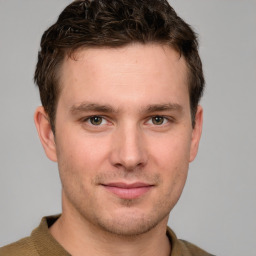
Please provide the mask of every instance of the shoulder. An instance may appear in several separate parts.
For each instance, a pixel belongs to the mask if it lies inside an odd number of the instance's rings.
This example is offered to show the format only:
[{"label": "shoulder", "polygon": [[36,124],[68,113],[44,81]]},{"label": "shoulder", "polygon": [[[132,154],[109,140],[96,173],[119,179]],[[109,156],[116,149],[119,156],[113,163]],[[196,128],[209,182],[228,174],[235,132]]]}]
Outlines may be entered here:
[{"label": "shoulder", "polygon": [[175,233],[168,227],[167,228],[167,235],[171,243],[172,248],[172,252],[171,256],[181,256],[179,255],[186,256],[215,256],[211,254],[206,252],[206,251],[191,243],[184,240],[178,239]]},{"label": "shoulder", "polygon": [[38,254],[30,237],[26,237],[18,241],[0,248],[0,256],[38,256]]},{"label": "shoulder", "polygon": [[180,240],[178,240],[181,246],[183,251],[184,251],[185,255],[198,256],[215,256],[211,254],[202,249],[195,245],[187,241],[179,239]]}]

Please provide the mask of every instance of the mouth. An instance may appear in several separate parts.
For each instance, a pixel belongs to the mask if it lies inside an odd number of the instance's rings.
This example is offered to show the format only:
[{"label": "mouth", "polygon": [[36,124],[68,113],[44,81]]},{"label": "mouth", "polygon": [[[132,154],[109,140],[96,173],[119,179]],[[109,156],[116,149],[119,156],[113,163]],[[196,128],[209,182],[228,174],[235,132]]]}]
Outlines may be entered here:
[{"label": "mouth", "polygon": [[149,184],[141,182],[132,183],[130,184],[122,182],[112,182],[114,183],[102,184],[102,186],[108,191],[122,199],[134,199],[140,197],[150,191],[154,186],[154,185]]}]

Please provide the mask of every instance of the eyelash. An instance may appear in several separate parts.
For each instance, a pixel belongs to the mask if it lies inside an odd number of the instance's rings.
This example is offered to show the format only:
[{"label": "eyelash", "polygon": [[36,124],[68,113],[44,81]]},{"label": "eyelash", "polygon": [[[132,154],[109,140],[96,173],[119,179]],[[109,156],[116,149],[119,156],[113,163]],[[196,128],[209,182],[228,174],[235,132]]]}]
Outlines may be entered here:
[{"label": "eyelash", "polygon": [[95,125],[91,123],[92,118],[99,118],[106,121],[104,122],[107,122],[107,119],[104,117],[99,115],[95,115],[87,117],[81,121],[85,123],[90,123],[91,126],[97,126],[95,127],[103,125],[102,124],[101,122],[99,125]]},{"label": "eyelash", "polygon": [[[161,115],[155,115],[148,118],[147,119],[146,123],[150,122],[151,120],[151,124],[155,126],[162,126],[168,124],[166,123],[170,123],[174,122],[173,118],[168,117]],[[97,125],[91,123],[92,118],[99,118],[104,122],[109,122],[106,117],[98,115],[92,115],[94,116],[90,116],[83,119],[82,120],[83,123],[89,123],[89,125],[97,127],[97,126],[101,127],[99,126],[105,125],[101,123]],[[161,118],[163,119],[163,123],[159,124],[154,124],[153,118]]]},{"label": "eyelash", "polygon": [[[157,115],[150,117],[148,121],[147,122],[151,121],[151,125],[152,124],[156,126],[162,126],[166,124],[166,123],[170,123],[172,120],[169,118],[165,116],[160,115]],[[160,124],[155,124],[153,120],[155,118],[159,118],[163,120],[164,121]]]}]

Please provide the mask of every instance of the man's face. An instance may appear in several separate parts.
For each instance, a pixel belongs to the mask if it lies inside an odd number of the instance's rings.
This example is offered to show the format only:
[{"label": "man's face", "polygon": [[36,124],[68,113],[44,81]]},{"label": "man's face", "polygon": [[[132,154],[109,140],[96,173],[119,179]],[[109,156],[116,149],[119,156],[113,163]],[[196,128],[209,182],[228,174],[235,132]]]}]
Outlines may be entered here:
[{"label": "man's face", "polygon": [[166,224],[170,210],[174,207],[183,189],[187,175],[189,162],[193,160],[196,154],[200,135],[202,114],[200,107],[196,117],[198,125],[192,130],[187,79],[187,71],[185,60],[175,51],[169,47],[160,45],[142,45],[138,44],[115,49],[108,48],[79,50],[75,55],[74,59],[67,58],[62,66],[60,83],[61,91],[56,114],[56,156],[52,154],[51,159],[57,159],[63,188],[63,215],[81,216],[85,223],[115,234],[134,235],[143,233],[162,223]]}]

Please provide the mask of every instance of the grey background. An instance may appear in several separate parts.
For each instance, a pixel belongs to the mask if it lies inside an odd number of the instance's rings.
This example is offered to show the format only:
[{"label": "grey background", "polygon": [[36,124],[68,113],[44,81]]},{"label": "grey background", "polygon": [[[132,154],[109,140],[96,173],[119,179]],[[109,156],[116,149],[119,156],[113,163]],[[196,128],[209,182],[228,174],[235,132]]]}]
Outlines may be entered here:
[{"label": "grey background", "polygon": [[[205,112],[204,127],[199,154],[195,162],[191,165],[188,180],[183,194],[178,204],[171,214],[169,223],[179,237],[195,243],[219,256],[255,256],[256,234],[256,166],[255,162],[256,144],[256,111],[255,102],[256,88],[256,0],[172,0],[171,3],[181,17],[193,26],[200,36],[201,46],[200,50],[205,72],[207,87],[202,103]],[[44,154],[33,123],[33,111],[40,104],[38,92],[33,83],[33,75],[40,38],[44,30],[55,21],[61,10],[72,1],[64,0],[11,0],[0,0],[0,150],[0,246],[30,234],[31,230],[37,226],[42,216],[58,213],[61,209],[60,196],[61,189],[56,164],[49,161]]]}]

